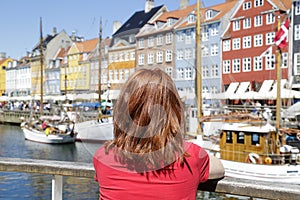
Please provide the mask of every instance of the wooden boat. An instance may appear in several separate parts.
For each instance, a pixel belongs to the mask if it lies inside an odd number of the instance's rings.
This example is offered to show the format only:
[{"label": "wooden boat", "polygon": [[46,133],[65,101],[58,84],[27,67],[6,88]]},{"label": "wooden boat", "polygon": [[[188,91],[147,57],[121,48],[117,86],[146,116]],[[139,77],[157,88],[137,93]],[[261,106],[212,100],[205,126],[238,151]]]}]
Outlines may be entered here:
[{"label": "wooden boat", "polygon": [[[74,143],[76,139],[77,134],[74,129],[75,126],[73,122],[69,121],[66,121],[62,122],[60,117],[59,116],[55,117],[51,116],[51,117],[47,116],[47,117],[42,116],[39,120],[34,121],[30,122],[25,122],[21,123],[21,127],[23,131],[25,139],[28,140],[36,142],[51,144],[57,144]],[[44,122],[47,121],[47,127],[43,128],[42,123]]]},{"label": "wooden boat", "polygon": [[59,144],[70,143],[75,142],[77,134],[74,130],[74,123],[68,119],[61,116],[43,116],[43,64],[44,60],[43,53],[43,48],[42,43],[43,45],[42,28],[42,20],[40,20],[40,56],[41,78],[40,82],[41,86],[40,104],[39,108],[41,117],[37,119],[33,117],[33,111],[31,111],[30,116],[27,120],[21,123],[21,129],[23,130],[24,136],[26,140],[30,140],[36,142],[51,144]]}]

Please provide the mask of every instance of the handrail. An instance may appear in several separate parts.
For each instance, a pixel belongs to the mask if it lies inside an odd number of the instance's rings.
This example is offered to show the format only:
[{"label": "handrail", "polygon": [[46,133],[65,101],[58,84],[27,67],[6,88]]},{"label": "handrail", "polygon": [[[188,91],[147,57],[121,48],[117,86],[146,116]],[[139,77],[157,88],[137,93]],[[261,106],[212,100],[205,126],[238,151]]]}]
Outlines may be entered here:
[{"label": "handrail", "polygon": [[[13,172],[22,172],[54,175],[52,182],[52,199],[59,200],[57,199],[62,199],[62,191],[63,185],[62,176],[70,176],[88,178],[94,178],[95,172],[92,163],[87,163],[64,161],[30,159],[12,158],[0,157],[0,171]],[[226,177],[221,180],[213,180],[199,185],[199,190],[245,196],[249,196],[258,198],[277,199],[285,199],[294,200],[299,199],[300,193],[300,185],[286,184],[282,184],[274,182],[257,181],[242,179],[238,179]]]}]

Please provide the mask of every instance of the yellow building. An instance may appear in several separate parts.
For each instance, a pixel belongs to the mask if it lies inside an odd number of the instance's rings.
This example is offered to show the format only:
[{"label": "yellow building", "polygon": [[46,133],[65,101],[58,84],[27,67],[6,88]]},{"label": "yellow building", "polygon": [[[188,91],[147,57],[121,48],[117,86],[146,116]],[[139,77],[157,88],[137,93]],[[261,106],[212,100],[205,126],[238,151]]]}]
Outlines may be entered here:
[{"label": "yellow building", "polygon": [[1,53],[0,58],[0,96],[4,95],[6,91],[6,70],[10,62],[11,64],[13,63],[13,59],[11,58],[6,58],[5,54],[3,53]]},{"label": "yellow building", "polygon": [[80,42],[74,42],[70,49],[69,50],[67,55],[68,59],[68,65],[67,69],[68,79],[68,89],[72,93],[78,93],[87,92],[89,91],[90,81],[90,63],[88,59],[88,55],[96,48],[99,40],[100,39],[96,38],[94,39],[88,40]]}]

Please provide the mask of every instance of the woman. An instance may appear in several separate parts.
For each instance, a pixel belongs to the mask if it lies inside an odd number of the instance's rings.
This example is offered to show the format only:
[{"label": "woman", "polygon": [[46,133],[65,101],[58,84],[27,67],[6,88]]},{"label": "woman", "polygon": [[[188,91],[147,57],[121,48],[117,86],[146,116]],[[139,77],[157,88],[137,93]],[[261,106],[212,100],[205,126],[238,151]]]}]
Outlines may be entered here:
[{"label": "woman", "polygon": [[184,141],[185,127],[185,123],[183,106],[173,81],[166,73],[156,67],[155,69],[139,69],[128,79],[123,88],[115,105],[113,118],[114,126],[114,139],[98,149],[94,156],[93,161],[96,172],[95,180],[98,181],[100,189],[100,199],[195,199],[198,185],[208,180],[209,176],[213,178],[221,178],[224,174],[224,170],[218,160],[213,160],[216,164],[210,168],[210,159],[205,150],[198,146]]}]

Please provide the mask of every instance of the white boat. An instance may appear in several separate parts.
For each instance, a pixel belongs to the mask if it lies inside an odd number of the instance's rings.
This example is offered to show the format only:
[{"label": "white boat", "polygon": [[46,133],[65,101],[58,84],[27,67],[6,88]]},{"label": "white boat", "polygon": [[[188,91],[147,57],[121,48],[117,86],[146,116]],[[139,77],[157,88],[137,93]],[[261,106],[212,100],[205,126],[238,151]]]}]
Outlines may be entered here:
[{"label": "white boat", "polygon": [[64,122],[62,123],[57,120],[50,121],[49,119],[46,120],[49,120],[48,127],[44,129],[42,128],[41,124],[42,120],[40,120],[33,122],[24,122],[21,124],[21,128],[23,131],[25,139],[28,140],[36,142],[51,144],[57,144],[74,143],[76,140],[77,133],[74,129],[74,123],[70,122]]},{"label": "white boat", "polygon": [[112,140],[113,138],[113,128],[112,117],[108,117],[110,118],[99,120],[90,120],[82,122],[75,123],[75,131],[78,132],[77,139],[77,140],[82,141],[91,141],[89,142],[97,141],[101,141]]}]

